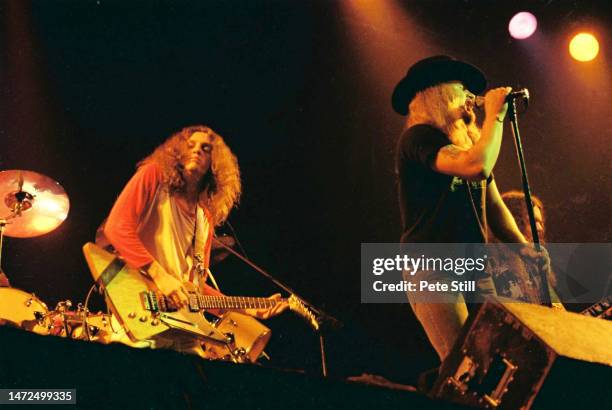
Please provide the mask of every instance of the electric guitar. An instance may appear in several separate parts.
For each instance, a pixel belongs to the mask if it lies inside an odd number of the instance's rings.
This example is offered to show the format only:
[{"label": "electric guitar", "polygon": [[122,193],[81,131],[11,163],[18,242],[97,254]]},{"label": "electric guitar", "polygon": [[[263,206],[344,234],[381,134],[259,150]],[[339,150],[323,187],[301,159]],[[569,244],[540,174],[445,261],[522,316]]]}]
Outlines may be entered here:
[{"label": "electric guitar", "polygon": [[171,337],[178,332],[213,342],[222,343],[231,343],[227,336],[206,320],[202,313],[209,309],[232,310],[270,308],[281,302],[287,302],[290,309],[305,319],[314,329],[318,329],[319,324],[313,312],[298,298],[292,295],[287,299],[278,299],[274,300],[258,297],[216,296],[200,295],[191,283],[183,284],[188,292],[188,306],[176,309],[157,288],[152,280],[136,269],[128,267],[118,256],[92,243],[86,243],[82,248],[93,278],[104,290],[107,302],[112,310],[126,330],[130,338],[135,341],[146,340],[161,336]]}]

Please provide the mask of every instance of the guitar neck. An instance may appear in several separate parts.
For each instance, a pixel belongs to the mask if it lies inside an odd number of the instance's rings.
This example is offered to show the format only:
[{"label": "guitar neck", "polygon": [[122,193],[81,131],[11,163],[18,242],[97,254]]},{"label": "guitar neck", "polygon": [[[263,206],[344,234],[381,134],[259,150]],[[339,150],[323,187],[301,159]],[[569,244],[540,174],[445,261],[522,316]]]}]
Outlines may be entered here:
[{"label": "guitar neck", "polygon": [[263,309],[270,308],[281,302],[286,301],[286,299],[277,299],[273,300],[265,298],[257,297],[225,296],[197,295],[197,302],[199,309]]}]

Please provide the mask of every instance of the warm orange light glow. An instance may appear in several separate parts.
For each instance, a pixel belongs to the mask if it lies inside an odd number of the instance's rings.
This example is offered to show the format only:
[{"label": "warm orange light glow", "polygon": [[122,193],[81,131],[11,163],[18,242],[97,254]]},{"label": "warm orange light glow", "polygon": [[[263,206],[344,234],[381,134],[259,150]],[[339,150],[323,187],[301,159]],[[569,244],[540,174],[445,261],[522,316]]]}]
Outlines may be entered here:
[{"label": "warm orange light glow", "polygon": [[369,89],[381,99],[388,100],[389,91],[393,86],[405,73],[408,66],[421,58],[428,56],[442,53],[432,42],[405,9],[400,0],[347,0],[337,2],[344,17],[341,21],[343,25],[347,45],[355,52],[354,61],[358,61],[356,68],[363,77],[363,83],[370,85]]},{"label": "warm orange light glow", "polygon": [[49,232],[59,226],[63,220],[59,220],[56,218],[48,216],[39,216],[30,223],[31,230],[35,232],[44,233]]},{"label": "warm orange light glow", "polygon": [[599,44],[596,38],[592,34],[586,33],[579,33],[570,41],[569,48],[570,55],[576,60],[584,62],[593,60],[597,55],[599,51]]}]

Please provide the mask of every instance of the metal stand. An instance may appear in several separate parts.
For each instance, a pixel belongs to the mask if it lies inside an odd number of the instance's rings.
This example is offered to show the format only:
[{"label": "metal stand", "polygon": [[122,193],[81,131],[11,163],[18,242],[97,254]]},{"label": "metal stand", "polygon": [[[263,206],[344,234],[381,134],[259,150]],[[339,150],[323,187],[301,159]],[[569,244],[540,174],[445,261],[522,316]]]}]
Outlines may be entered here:
[{"label": "metal stand", "polygon": [[[531,195],[526,166],[524,158],[523,151],[518,124],[518,119],[516,111],[516,100],[514,97],[509,103],[508,113],[510,118],[519,165],[521,172],[523,189],[525,196],[525,200],[530,222],[530,227],[535,247],[539,253],[542,249],[537,230]],[[541,285],[541,297],[542,305],[551,307],[552,305],[549,291],[549,287],[547,275],[541,268],[539,270]]]},{"label": "metal stand", "polygon": [[329,315],[320,309],[315,308],[313,305],[301,297],[292,289],[283,283],[239,253],[216,238],[212,238],[215,242],[266,278],[288,293],[293,295],[302,301],[316,314],[319,325],[318,331],[321,356],[321,367],[323,377],[327,377],[327,369],[325,349],[323,333],[324,329],[336,329],[342,326],[342,323],[335,318]]},{"label": "metal stand", "polygon": [[[2,266],[3,243],[4,234],[4,230],[10,219],[11,219],[15,216],[11,214],[11,216],[3,218],[0,218],[0,275],[4,275],[8,284],[8,279],[4,273]],[[0,285],[0,286],[4,286],[5,285]]]},{"label": "metal stand", "polygon": [[3,273],[2,266],[2,259],[3,243],[4,229],[7,223],[7,219],[2,218],[1,220],[0,218],[0,274]]},{"label": "metal stand", "polygon": [[327,377],[327,371],[326,358],[324,340],[323,334],[319,331],[320,350],[321,354],[321,363],[322,375],[323,377]]}]

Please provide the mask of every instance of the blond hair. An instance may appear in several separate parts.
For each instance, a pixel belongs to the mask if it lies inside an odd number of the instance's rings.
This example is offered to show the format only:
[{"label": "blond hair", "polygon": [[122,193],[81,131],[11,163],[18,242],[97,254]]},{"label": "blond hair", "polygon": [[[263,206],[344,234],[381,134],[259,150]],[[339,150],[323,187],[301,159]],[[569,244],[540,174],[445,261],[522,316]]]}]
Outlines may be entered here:
[{"label": "blond hair", "polygon": [[475,144],[480,137],[480,131],[478,127],[475,123],[466,124],[462,121],[458,121],[452,115],[449,109],[449,104],[455,99],[459,97],[454,87],[449,83],[441,83],[417,92],[417,93],[410,103],[409,108],[409,112],[406,125],[409,127],[419,124],[426,124],[438,129],[448,136],[452,143],[461,146],[470,145]]},{"label": "blond hair", "polygon": [[232,208],[238,204],[241,192],[240,170],[236,158],[221,136],[208,127],[203,125],[187,126],[173,134],[150,155],[138,163],[139,167],[153,162],[161,168],[163,183],[171,194],[180,193],[185,193],[186,187],[186,181],[183,171],[182,160],[187,148],[187,141],[194,132],[210,132],[212,147],[210,168],[200,181],[198,188],[198,200],[200,205],[209,211],[214,226],[221,225],[227,218]]}]

